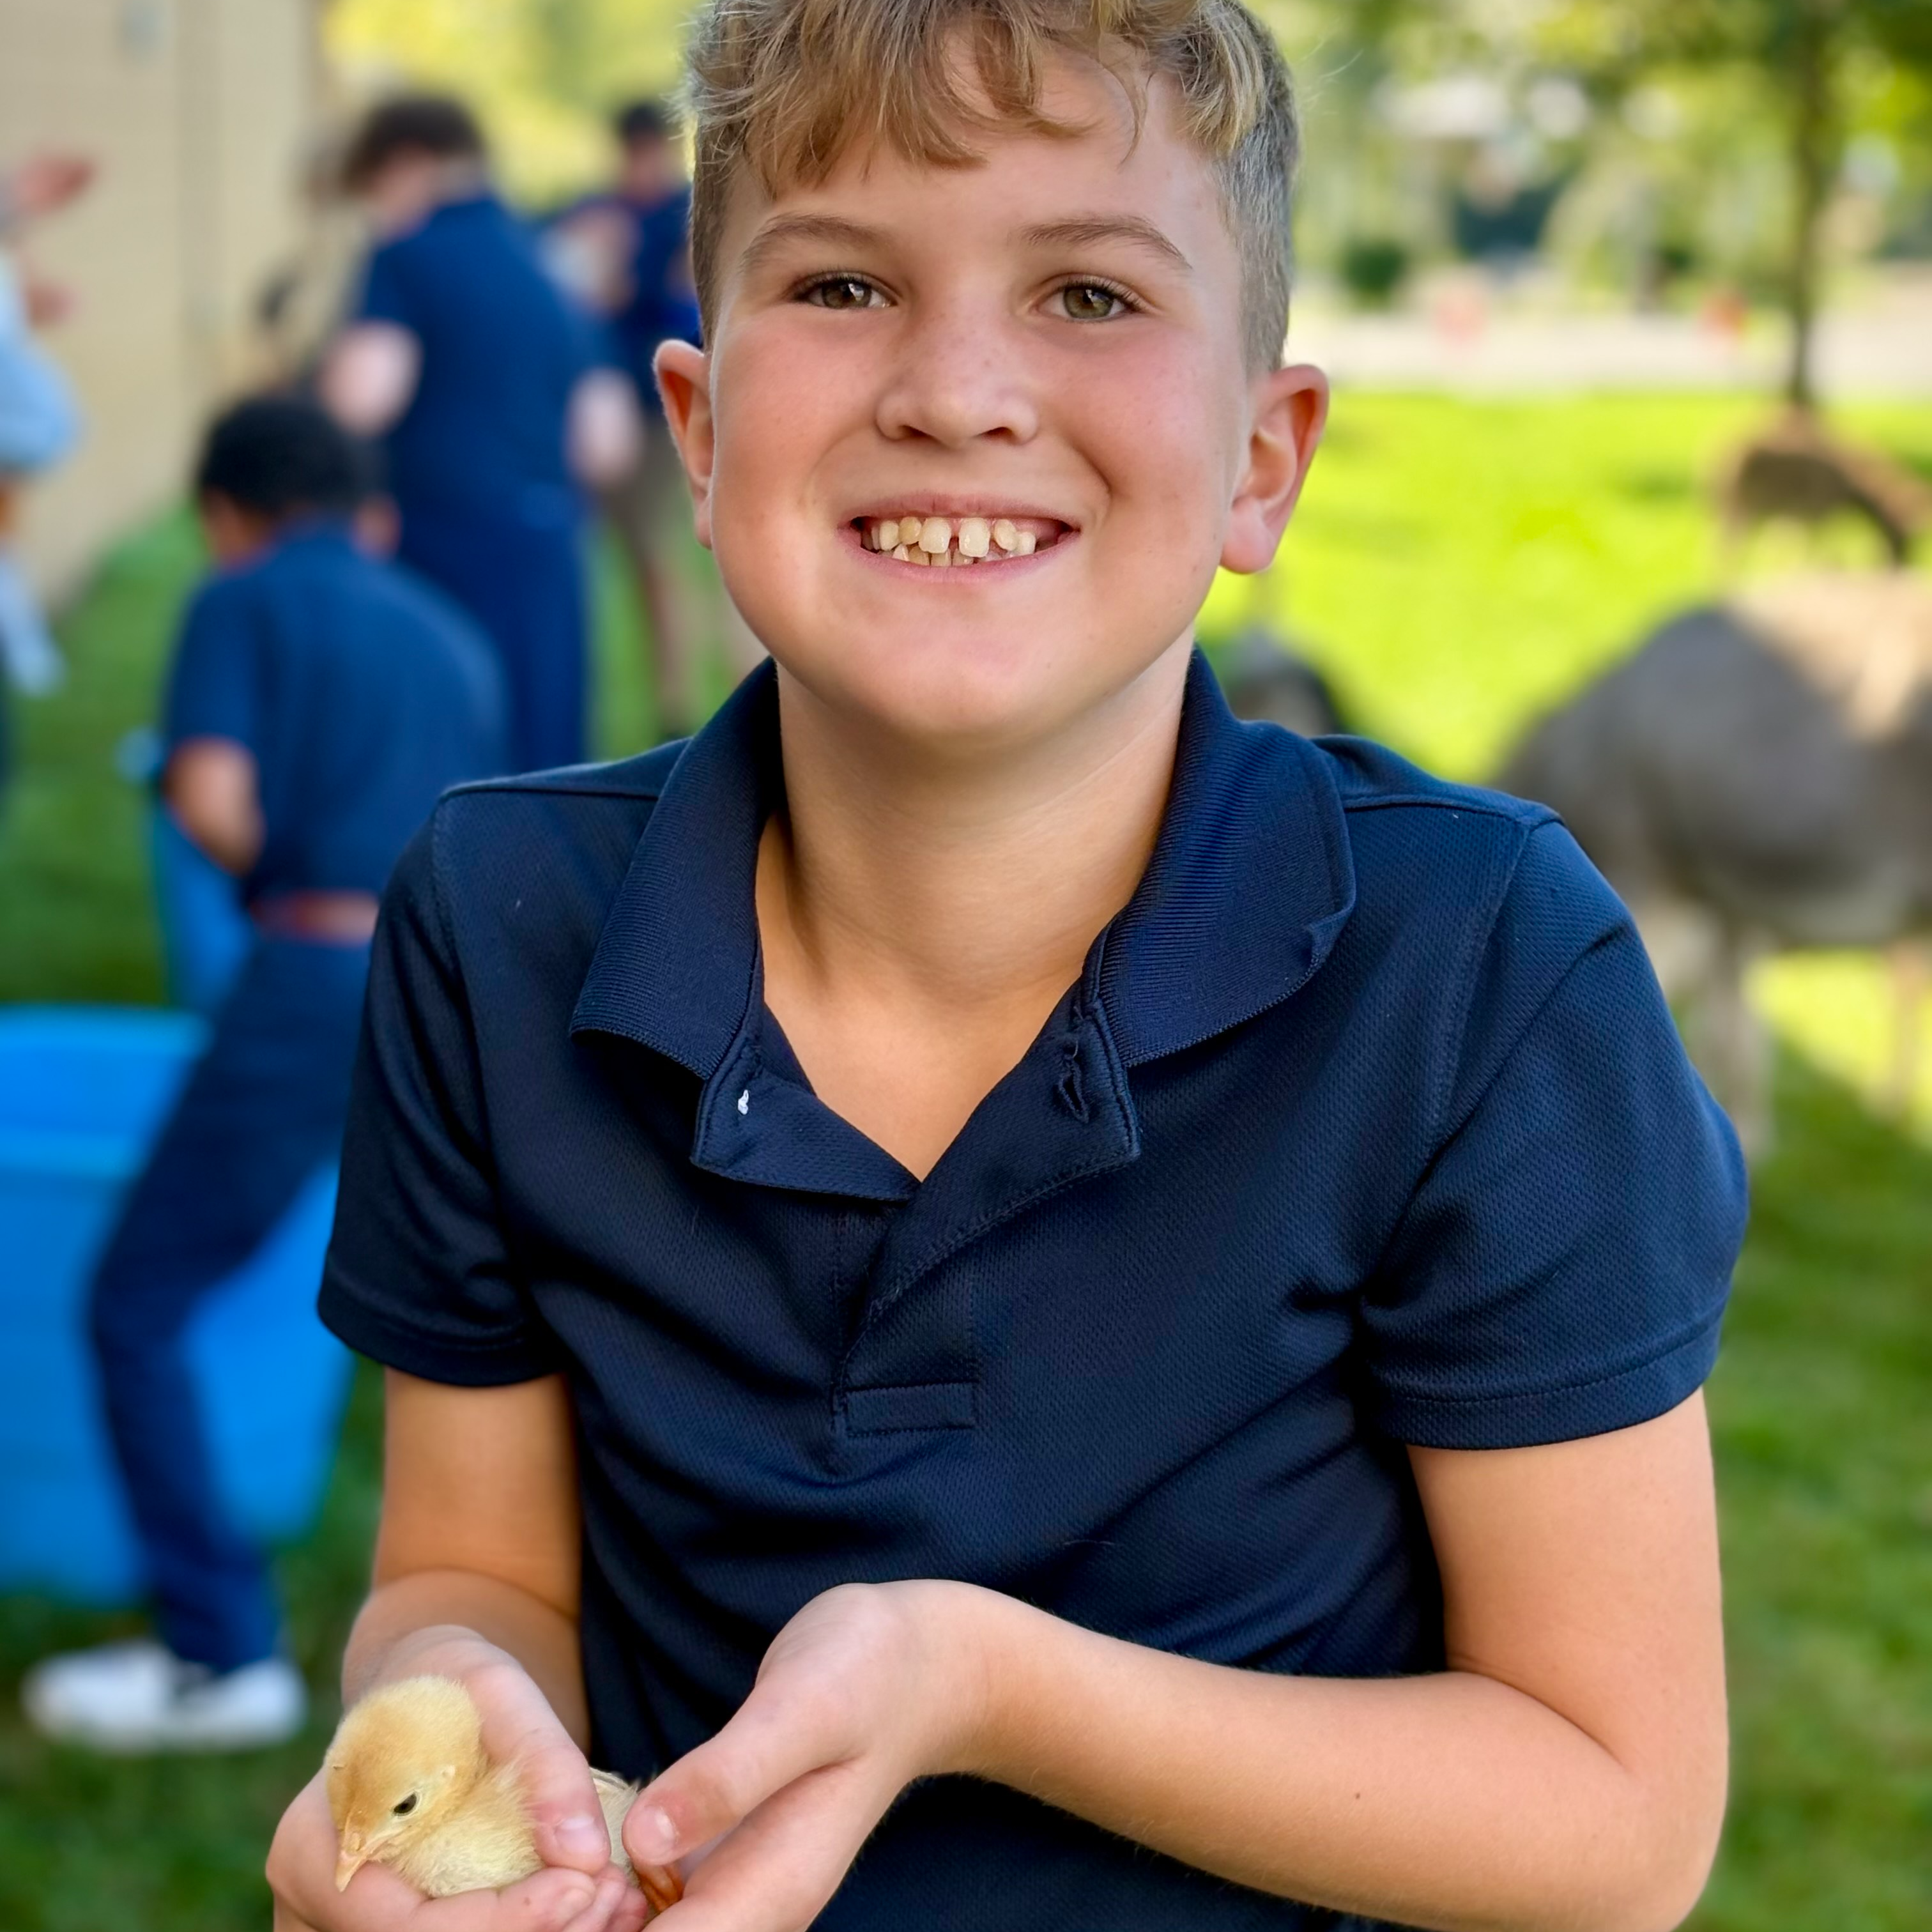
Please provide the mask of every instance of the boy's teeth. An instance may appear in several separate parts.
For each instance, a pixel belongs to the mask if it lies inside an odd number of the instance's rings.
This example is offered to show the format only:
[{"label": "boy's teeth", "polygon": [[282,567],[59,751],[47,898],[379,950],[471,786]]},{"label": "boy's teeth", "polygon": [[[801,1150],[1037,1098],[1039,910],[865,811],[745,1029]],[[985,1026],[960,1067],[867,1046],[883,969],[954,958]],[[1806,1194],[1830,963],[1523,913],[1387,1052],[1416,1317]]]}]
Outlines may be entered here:
[{"label": "boy's teeth", "polygon": [[958,519],[956,532],[952,520],[943,517],[913,515],[899,518],[884,518],[860,529],[862,544],[901,562],[951,568],[1006,556],[1024,556],[1035,554],[1038,542],[1035,532],[1019,528],[1011,519],[968,516]]}]

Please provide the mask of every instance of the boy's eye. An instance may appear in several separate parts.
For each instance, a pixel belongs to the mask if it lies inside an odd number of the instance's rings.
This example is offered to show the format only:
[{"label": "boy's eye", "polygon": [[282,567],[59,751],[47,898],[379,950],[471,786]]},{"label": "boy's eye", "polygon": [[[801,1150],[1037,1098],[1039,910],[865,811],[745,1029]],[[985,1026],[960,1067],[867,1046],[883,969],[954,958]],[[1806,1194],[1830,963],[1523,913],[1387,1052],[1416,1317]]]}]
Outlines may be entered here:
[{"label": "boy's eye", "polygon": [[1055,292],[1066,317],[1078,321],[1095,321],[1110,320],[1130,311],[1132,305],[1121,292],[1106,284],[1077,281],[1064,286]]},{"label": "boy's eye", "polygon": [[883,298],[874,286],[864,278],[850,274],[829,276],[814,283],[802,291],[802,299],[819,306],[836,310],[857,310],[883,304]]}]

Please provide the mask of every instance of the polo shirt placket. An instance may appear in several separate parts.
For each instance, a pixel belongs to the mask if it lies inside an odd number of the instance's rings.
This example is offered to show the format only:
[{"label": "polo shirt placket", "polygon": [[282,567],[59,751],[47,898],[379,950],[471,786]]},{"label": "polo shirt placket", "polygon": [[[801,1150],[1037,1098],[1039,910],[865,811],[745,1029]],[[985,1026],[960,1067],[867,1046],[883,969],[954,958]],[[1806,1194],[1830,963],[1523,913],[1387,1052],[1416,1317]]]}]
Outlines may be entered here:
[{"label": "polo shirt placket", "polygon": [[[1235,847],[1253,870],[1262,910],[1233,950],[1216,938],[1222,970],[1203,976],[1204,956],[1184,941],[1198,921],[1211,925],[1236,884],[1222,846],[1199,839],[1201,826],[1232,822],[1252,772],[1223,770],[1208,752],[1214,708],[1198,700],[1189,708],[1168,832],[1128,910],[1094,941],[1082,976],[1022,1060],[986,1096],[923,1183],[817,1098],[764,1001],[749,874],[763,824],[774,806],[772,692],[742,698],[730,724],[693,746],[668,786],[599,944],[572,1022],[573,1036],[604,1034],[636,1042],[680,1063],[704,1082],[690,1158],[696,1166],[740,1183],[892,1205],[865,1277],[858,1330],[828,1379],[833,1427],[854,1435],[973,1426],[979,1414],[971,1297],[964,1252],[972,1244],[1062,1189],[1136,1160],[1142,1150],[1130,1081],[1108,1017],[1110,1004],[1130,1011],[1135,1058],[1147,1061],[1201,1042],[1292,994],[1319,966],[1352,909],[1354,888],[1337,802],[1320,794]],[[684,867],[698,838],[740,862],[694,902]],[[683,905],[680,944],[664,944],[660,914],[667,903]],[[1294,742],[1280,734],[1267,748],[1278,753]]]}]

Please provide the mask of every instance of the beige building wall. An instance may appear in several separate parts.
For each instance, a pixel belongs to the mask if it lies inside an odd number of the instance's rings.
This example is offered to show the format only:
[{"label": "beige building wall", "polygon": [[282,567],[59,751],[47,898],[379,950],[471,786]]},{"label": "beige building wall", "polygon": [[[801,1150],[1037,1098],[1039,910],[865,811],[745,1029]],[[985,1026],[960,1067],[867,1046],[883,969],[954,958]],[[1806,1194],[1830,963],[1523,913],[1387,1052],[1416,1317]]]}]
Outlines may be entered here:
[{"label": "beige building wall", "polygon": [[320,0],[0,0],[0,166],[42,146],[81,150],[99,161],[100,176],[86,197],[34,228],[26,248],[36,269],[75,291],[76,312],[43,339],[74,382],[87,419],[84,442],[64,466],[29,492],[22,542],[29,567],[44,590],[56,596],[74,585],[105,542],[178,492],[196,431],[208,407],[251,376],[252,307],[266,277],[293,252],[302,221],[299,176],[320,108]]}]

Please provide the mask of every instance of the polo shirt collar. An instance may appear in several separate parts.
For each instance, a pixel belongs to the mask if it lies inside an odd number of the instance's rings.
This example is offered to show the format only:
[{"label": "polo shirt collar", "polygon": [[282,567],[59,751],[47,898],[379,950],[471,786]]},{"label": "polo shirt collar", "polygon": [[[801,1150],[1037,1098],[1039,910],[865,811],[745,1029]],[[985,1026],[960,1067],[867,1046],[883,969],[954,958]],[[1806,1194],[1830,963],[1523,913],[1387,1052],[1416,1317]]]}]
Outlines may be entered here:
[{"label": "polo shirt collar", "polygon": [[1102,935],[1099,987],[1123,1062],[1130,1067],[1190,1047],[1254,1017],[1296,992],[1324,962],[1355,904],[1355,882],[1345,813],[1327,758],[1304,740],[1276,726],[1234,718],[1204,657],[1196,650],[1189,670],[1172,791],[1152,860],[1130,903]]},{"label": "polo shirt collar", "polygon": [[[1152,860],[1129,904],[1099,938],[1082,982],[1085,999],[1099,1006],[1120,1066],[1128,1068],[1199,1043],[1287,998],[1321,967],[1354,907],[1355,886],[1345,815],[1325,759],[1304,741],[1276,727],[1236,720],[1204,658],[1196,651],[1188,673],[1173,786]],[[641,838],[602,933],[572,1019],[572,1031],[612,1034],[649,1046],[709,1082],[759,1033],[764,1000],[754,899],[758,846],[764,821],[782,800],[776,673],[769,662],[749,677],[678,758]]]},{"label": "polo shirt collar", "polygon": [[572,1018],[572,1034],[595,1030],[629,1038],[668,1057],[707,1081],[723,1061],[762,997],[754,897],[758,848],[764,823],[781,800],[776,669],[768,661],[751,675],[679,756],[636,848],[628,871],[604,925]]}]

